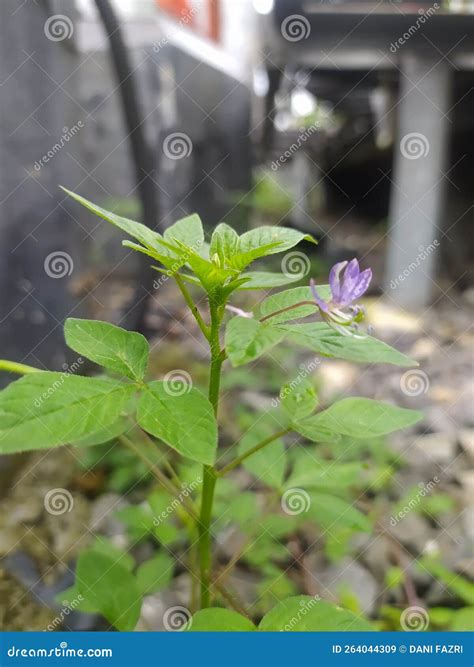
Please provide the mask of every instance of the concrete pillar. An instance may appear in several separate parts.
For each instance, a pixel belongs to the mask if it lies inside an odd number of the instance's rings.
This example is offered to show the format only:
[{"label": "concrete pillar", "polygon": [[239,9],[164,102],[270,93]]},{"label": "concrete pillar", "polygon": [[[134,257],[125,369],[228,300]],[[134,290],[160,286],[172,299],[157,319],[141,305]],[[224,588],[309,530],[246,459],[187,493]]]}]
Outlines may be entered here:
[{"label": "concrete pillar", "polygon": [[428,303],[433,292],[434,285],[432,281],[442,242],[445,178],[443,174],[447,171],[449,120],[447,114],[450,104],[451,71],[449,65],[439,53],[412,52],[401,57],[400,97],[398,107],[398,138],[395,144],[395,156],[389,220],[389,245],[385,284],[387,293],[403,307],[411,309],[420,309]]}]

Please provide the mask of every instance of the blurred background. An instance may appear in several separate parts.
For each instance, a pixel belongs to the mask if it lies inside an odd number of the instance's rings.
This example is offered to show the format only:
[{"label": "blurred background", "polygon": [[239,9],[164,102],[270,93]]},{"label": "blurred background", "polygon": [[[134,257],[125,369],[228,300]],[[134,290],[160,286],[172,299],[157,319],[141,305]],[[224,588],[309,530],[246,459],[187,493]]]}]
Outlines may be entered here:
[{"label": "blurred background", "polygon": [[[205,349],[175,290],[140,257],[120,245],[121,234],[69,200],[59,188],[60,184],[111,210],[161,231],[190,212],[199,212],[207,230],[224,220],[241,232],[259,224],[285,225],[309,232],[320,241],[274,260],[273,269],[327,282],[328,269],[337,261],[357,256],[363,268],[372,267],[375,276],[365,305],[375,334],[418,360],[420,367],[412,371],[318,360],[286,348],[244,369],[225,373],[223,442],[233,445],[257,408],[270,410],[281,385],[305,367],[325,402],[346,394],[359,394],[425,410],[422,424],[386,442],[351,442],[325,455],[344,462],[365,460],[368,476],[356,482],[356,502],[374,521],[371,535],[346,527],[318,531],[315,527],[277,536],[282,550],[264,544],[258,554],[243,551],[228,581],[257,615],[291,592],[319,594],[370,616],[384,629],[399,629],[400,612],[407,608],[430,609],[426,627],[464,629],[473,620],[473,486],[474,428],[472,378],[474,109],[474,1],[230,0],[1,0],[0,13],[0,357],[65,372],[71,364],[61,331],[66,316],[102,319],[144,332],[154,345],[153,375],[183,369],[205,384]],[[78,550],[100,538],[120,549],[152,550],[150,533],[130,534],[130,526],[152,483],[142,465],[110,443],[81,453],[70,449],[0,460],[0,625],[7,630],[43,629],[58,616],[57,594],[71,583]],[[140,629],[161,629],[163,609],[185,599],[188,573],[178,568],[165,590],[150,595],[142,610]],[[226,564],[242,547],[239,526],[216,526],[219,563]],[[59,517],[44,511],[44,494],[54,486],[69,490],[75,506]],[[62,615],[58,629],[96,629],[103,622],[77,611]],[[244,476],[237,483],[259,497],[259,483]],[[249,309],[264,296],[241,297],[239,305]],[[14,379],[2,373],[0,387]]]}]

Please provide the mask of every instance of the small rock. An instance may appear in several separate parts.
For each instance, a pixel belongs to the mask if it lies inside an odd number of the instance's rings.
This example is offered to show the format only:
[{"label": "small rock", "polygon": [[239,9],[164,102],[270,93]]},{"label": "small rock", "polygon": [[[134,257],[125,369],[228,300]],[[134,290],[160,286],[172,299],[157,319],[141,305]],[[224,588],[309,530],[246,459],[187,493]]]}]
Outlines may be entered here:
[{"label": "small rock", "polygon": [[427,522],[419,515],[414,511],[412,511],[405,516],[394,526],[390,526],[390,533],[403,545],[409,548],[416,553],[422,553],[431,538],[431,531]]},{"label": "small rock", "polygon": [[114,493],[107,493],[95,500],[92,507],[90,522],[90,529],[94,532],[99,532],[106,536],[111,538],[116,546],[124,548],[128,545],[128,540],[124,526],[115,516],[115,512],[125,504],[121,496]]},{"label": "small rock", "polygon": [[318,575],[319,584],[321,585],[322,597],[329,597],[336,603],[339,601],[341,593],[346,589],[356,596],[360,605],[361,611],[369,615],[374,612],[376,604],[378,589],[378,585],[375,579],[366,568],[356,561],[346,558],[334,565],[333,565]]},{"label": "small rock", "polygon": [[417,437],[414,443],[414,447],[423,457],[426,462],[432,462],[443,465],[451,463],[455,457],[456,451],[456,442],[454,436],[441,432],[437,432]]},{"label": "small rock", "polygon": [[360,554],[359,557],[374,575],[383,580],[385,574],[391,565],[392,561],[390,545],[386,538],[382,534],[371,536],[369,544],[365,548]]},{"label": "small rock", "polygon": [[468,455],[470,459],[474,462],[474,429],[463,429],[458,432],[458,441],[460,442],[461,446]]}]

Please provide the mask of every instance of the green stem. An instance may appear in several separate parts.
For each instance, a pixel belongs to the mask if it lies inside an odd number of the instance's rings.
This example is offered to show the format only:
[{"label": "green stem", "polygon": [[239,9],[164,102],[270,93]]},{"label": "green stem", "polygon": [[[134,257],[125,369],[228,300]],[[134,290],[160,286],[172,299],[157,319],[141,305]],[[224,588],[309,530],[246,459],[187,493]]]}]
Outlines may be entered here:
[{"label": "green stem", "polygon": [[27,365],[7,360],[0,359],[0,371],[3,371],[22,375],[39,372],[44,372],[40,369]]},{"label": "green stem", "polygon": [[290,432],[291,430],[290,428],[286,428],[268,437],[232,461],[226,466],[220,470],[216,474],[218,478],[223,476],[241,464],[245,460],[274,441]]},{"label": "green stem", "polygon": [[[211,543],[211,536],[210,529],[215,486],[217,478],[215,468],[208,465],[203,465],[203,477],[202,498],[199,525],[199,541],[198,546],[199,552],[201,587],[201,608],[210,607],[211,574],[212,566]],[[218,306],[210,300],[210,308],[211,322],[209,339],[211,354],[211,361],[208,396],[216,417],[218,408],[221,368],[224,358],[220,348],[219,332],[221,319]]]},{"label": "green stem", "polygon": [[201,331],[205,337],[209,341],[210,339],[210,332],[209,328],[204,321],[186,286],[183,280],[179,275],[175,274],[174,277],[178,287],[180,290],[186,303],[189,307]]}]

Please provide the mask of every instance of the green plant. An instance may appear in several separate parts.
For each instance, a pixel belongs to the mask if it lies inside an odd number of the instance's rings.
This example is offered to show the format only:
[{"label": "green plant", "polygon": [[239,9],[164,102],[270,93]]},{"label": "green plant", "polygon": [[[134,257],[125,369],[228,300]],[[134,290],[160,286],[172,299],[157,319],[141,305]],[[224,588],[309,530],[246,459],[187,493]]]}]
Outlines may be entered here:
[{"label": "green plant", "polygon": [[[100,321],[68,319],[64,325],[67,346],[105,369],[106,377],[82,377],[67,373],[45,372],[9,362],[0,362],[2,368],[25,375],[0,393],[0,452],[9,453],[67,445],[90,447],[116,438],[148,464],[160,487],[150,495],[147,506],[137,505],[119,511],[136,542],[151,535],[162,545],[189,544],[189,567],[200,584],[200,591],[193,590],[190,606],[198,609],[190,626],[195,630],[244,630],[257,629],[213,570],[213,531],[225,523],[228,509],[233,520],[245,528],[250,541],[259,545],[245,552],[245,558],[259,568],[278,595],[293,592],[294,584],[288,580],[279,586],[274,563],[288,556],[278,538],[293,532],[304,521],[316,522],[323,528],[370,531],[370,519],[352,504],[349,491],[363,466],[353,461],[337,463],[320,456],[314,446],[286,449],[285,438],[291,433],[312,443],[334,444],[345,438],[374,439],[417,422],[422,414],[366,398],[346,398],[320,409],[316,392],[301,372],[282,388],[275,409],[259,416],[231,453],[218,451],[218,414],[222,365],[228,360],[234,368],[250,363],[283,341],[311,350],[318,355],[371,363],[381,362],[410,367],[414,361],[357,328],[363,316],[359,307],[350,305],[368,288],[371,270],[360,272],[356,260],[337,264],[330,273],[330,286],[295,287],[266,297],[251,315],[227,304],[236,291],[276,288],[295,281],[295,276],[246,270],[254,260],[290,250],[304,239],[311,242],[313,238],[296,230],[278,227],[261,227],[239,235],[225,223],[216,226],[208,246],[199,217],[195,214],[173,224],[162,236],[141,224],[107,211],[70,192],[74,199],[136,240],[122,244],[154,259],[163,280],[174,279],[210,350],[208,396],[192,385],[190,376],[147,381],[148,343],[143,336]],[[78,561],[76,585],[70,595],[80,595],[82,608],[98,612],[120,630],[135,628],[143,595],[162,586],[171,567],[162,553],[137,568],[128,553],[118,553],[106,542],[85,551]],[[372,626],[352,613],[314,597],[292,596],[276,605],[260,622],[258,630],[365,630]],[[254,494],[241,492],[228,474],[242,466],[268,490],[264,508],[257,511]],[[205,291],[207,314],[195,303],[189,286]],[[300,322],[315,313],[321,314],[323,322]],[[235,608],[211,607],[215,599]],[[173,525],[176,518],[183,530]]]}]

